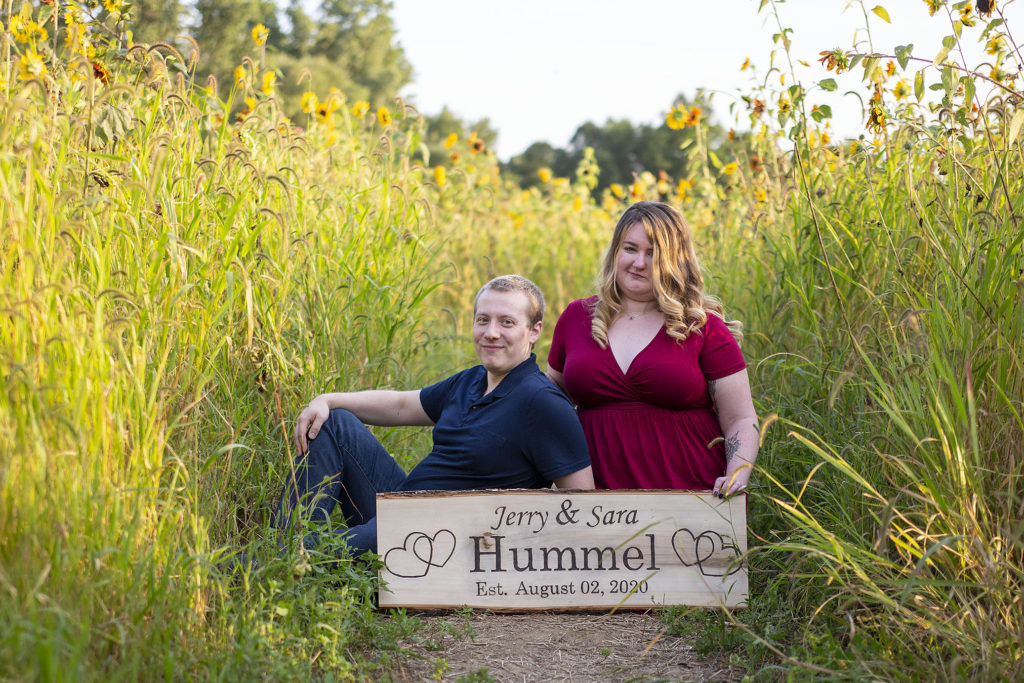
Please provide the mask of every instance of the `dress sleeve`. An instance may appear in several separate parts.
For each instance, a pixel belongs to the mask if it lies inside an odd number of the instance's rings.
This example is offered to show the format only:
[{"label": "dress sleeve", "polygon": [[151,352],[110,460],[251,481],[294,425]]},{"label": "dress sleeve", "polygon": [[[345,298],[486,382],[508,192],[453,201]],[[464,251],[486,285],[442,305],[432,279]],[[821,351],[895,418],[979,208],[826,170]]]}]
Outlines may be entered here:
[{"label": "dress sleeve", "polygon": [[702,332],[704,337],[703,344],[698,361],[706,380],[717,380],[740,371],[746,368],[746,364],[738,344],[723,320],[713,313],[708,313],[706,323]]},{"label": "dress sleeve", "polygon": [[547,363],[548,367],[558,372],[563,372],[566,358],[566,338],[568,322],[571,308],[575,303],[574,301],[559,317],[552,336],[552,340],[547,359]]},{"label": "dress sleeve", "polygon": [[553,480],[583,469],[591,464],[586,440],[576,412],[565,396],[551,385],[536,392],[529,405],[528,418],[524,426],[529,426],[522,432],[525,440],[523,450],[536,469],[546,478]]}]

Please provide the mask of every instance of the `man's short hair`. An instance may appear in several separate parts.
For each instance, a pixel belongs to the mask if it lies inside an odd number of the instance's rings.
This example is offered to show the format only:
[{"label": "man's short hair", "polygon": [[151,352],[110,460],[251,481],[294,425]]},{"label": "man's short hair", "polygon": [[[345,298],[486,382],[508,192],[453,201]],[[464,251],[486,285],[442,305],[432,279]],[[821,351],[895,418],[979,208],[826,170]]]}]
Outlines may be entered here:
[{"label": "man's short hair", "polygon": [[482,286],[474,299],[474,312],[476,311],[477,303],[480,296],[484,291],[489,290],[501,292],[523,292],[527,297],[530,303],[530,327],[543,320],[545,309],[544,297],[539,287],[526,278],[516,274],[510,274],[496,277]]}]

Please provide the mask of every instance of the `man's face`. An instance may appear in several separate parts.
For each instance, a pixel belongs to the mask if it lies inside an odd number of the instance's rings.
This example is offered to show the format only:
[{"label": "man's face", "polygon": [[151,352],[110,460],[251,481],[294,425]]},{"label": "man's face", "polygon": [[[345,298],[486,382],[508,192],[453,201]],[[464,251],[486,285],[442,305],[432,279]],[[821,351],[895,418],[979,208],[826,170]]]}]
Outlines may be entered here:
[{"label": "man's face", "polygon": [[530,356],[532,344],[536,342],[541,333],[542,321],[530,326],[530,300],[524,292],[516,291],[506,292],[487,289],[480,294],[477,301],[473,329],[473,337],[476,350],[482,364],[490,374],[502,377]]}]

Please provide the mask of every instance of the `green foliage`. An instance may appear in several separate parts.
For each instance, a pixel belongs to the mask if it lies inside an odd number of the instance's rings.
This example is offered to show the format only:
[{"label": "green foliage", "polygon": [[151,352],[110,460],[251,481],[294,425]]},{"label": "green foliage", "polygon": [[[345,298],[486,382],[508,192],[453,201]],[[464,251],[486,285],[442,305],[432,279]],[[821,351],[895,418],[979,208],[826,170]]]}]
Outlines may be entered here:
[{"label": "green foliage", "polygon": [[[205,670],[229,678],[286,679],[365,672],[408,625],[376,618],[374,568],[287,553],[278,560],[275,535],[264,538],[268,514],[291,463],[285,421],[309,395],[337,383],[349,388],[426,384],[415,364],[424,299],[437,285],[439,267],[425,241],[431,216],[413,163],[415,118],[398,109],[385,137],[377,121],[337,115],[350,145],[334,148],[327,124],[304,135],[284,120],[273,99],[264,97],[242,121],[231,121],[228,103],[178,77],[183,60],[167,47],[148,50],[139,46],[122,54],[104,46],[112,71],[109,83],[78,73],[73,54],[42,79],[63,94],[58,104],[33,82],[15,83],[0,105],[0,148],[19,152],[0,156],[0,304],[6,313],[0,336],[0,440],[0,678],[147,678]],[[250,546],[270,558],[239,590],[212,570],[226,549]],[[419,435],[381,436],[397,453],[422,454]]]},{"label": "green foliage", "polygon": [[[694,165],[687,149],[694,141],[696,131],[687,131],[682,137],[663,123],[656,126],[645,124],[636,125],[626,120],[610,120],[601,125],[591,122],[583,123],[575,132],[565,149],[555,148],[547,143],[535,143],[522,153],[511,158],[504,169],[525,188],[541,185],[537,172],[543,168],[550,169],[555,176],[571,177],[582,162],[587,149],[592,150],[594,160],[601,171],[600,179],[592,189],[596,198],[612,184],[629,185],[643,172],[663,172],[676,179],[687,178],[692,175]],[[731,148],[724,130],[712,121],[711,96],[700,90],[692,100],[680,95],[672,105],[688,108],[698,107],[706,121],[702,131],[707,147],[722,150]]]},{"label": "green foliage", "polygon": [[132,32],[134,40],[143,43],[165,42],[174,43],[177,35],[182,32],[181,29],[185,8],[181,0],[132,0],[130,13]]},{"label": "green foliage", "polygon": [[447,144],[450,135],[454,135],[461,140],[467,140],[473,133],[483,142],[486,148],[492,148],[497,138],[498,132],[492,128],[489,118],[474,122],[467,122],[457,116],[446,107],[443,107],[441,112],[435,115],[424,115],[424,138],[423,143],[427,150],[424,156],[430,164],[443,164],[449,168],[454,165],[451,155],[451,149]]},{"label": "green foliage", "polygon": [[[220,95],[227,96],[234,83],[233,72],[254,50],[252,29],[261,24],[268,29],[267,43],[254,60],[260,71],[269,70],[276,73],[278,101],[285,113],[294,119],[301,116],[300,100],[305,91],[314,91],[324,98],[329,88],[336,88],[350,104],[365,99],[375,108],[387,104],[410,79],[412,70],[395,38],[394,26],[389,14],[392,5],[386,0],[325,0],[314,17],[310,16],[298,0],[294,0],[283,10],[271,0],[197,0],[193,7],[194,25],[188,27],[173,23],[182,14],[178,5],[162,5],[159,10],[144,3],[132,12],[141,20],[134,23],[136,41],[187,32],[199,46],[195,77],[204,84],[211,75],[217,80]],[[156,23],[142,23],[145,18],[152,18]]]},{"label": "green foliage", "polygon": [[[663,175],[639,165],[624,188],[596,150],[584,146],[572,165],[542,145],[530,154],[554,173],[522,167],[534,186],[525,189],[505,178],[485,140],[466,137],[453,116],[427,121],[400,103],[376,114],[324,97],[297,128],[285,118],[280,95],[261,91],[269,53],[296,59],[318,34],[310,28],[293,46],[271,34],[267,56],[247,45],[245,82],[224,98],[190,82],[187,62],[171,45],[131,47],[99,28],[124,19],[98,11],[85,19],[98,39],[93,58],[110,76],[83,60],[85,45],[39,45],[47,70],[4,85],[0,105],[0,364],[0,677],[9,678],[251,678],[377,678],[406,654],[396,646],[418,623],[400,612],[385,619],[374,611],[375,567],[351,562],[341,548],[307,551],[266,528],[280,485],[291,466],[287,433],[296,408],[324,388],[420,387],[472,360],[468,329],[473,295],[481,282],[506,271],[528,273],[547,293],[550,323],[568,301],[587,295],[615,219],[628,202],[645,197],[678,203],[692,226],[711,290],[745,326],[744,347],[763,424],[763,443],[750,503],[752,589],[749,609],[732,613],[665,610],[665,622],[703,652],[722,651],[754,677],[1015,680],[1024,672],[1020,596],[1024,585],[1020,458],[1024,438],[1024,369],[1018,341],[1024,335],[1021,102],[1006,49],[994,47],[995,92],[983,100],[982,73],[956,62],[935,69],[923,58],[827,51],[821,61],[865,79],[869,140],[833,143],[811,89],[794,82],[779,94],[760,89],[745,99],[755,130],[727,141],[703,119],[663,133],[686,165]],[[378,435],[407,468],[421,457],[430,438],[421,430],[380,430]],[[933,87],[943,100],[912,102],[888,81],[911,64],[919,97]],[[241,548],[259,561],[237,574],[218,572],[226,554]],[[459,614],[441,628],[439,638],[472,636]],[[777,14],[776,64],[789,59],[787,32]],[[423,151],[451,133],[459,140],[423,165]],[[13,41],[5,73],[15,73],[29,46]],[[999,30],[993,21],[956,30],[988,40]],[[333,3],[338,30],[353,5]],[[433,674],[445,677],[449,663],[438,655]],[[635,144],[637,131],[606,125]]]}]

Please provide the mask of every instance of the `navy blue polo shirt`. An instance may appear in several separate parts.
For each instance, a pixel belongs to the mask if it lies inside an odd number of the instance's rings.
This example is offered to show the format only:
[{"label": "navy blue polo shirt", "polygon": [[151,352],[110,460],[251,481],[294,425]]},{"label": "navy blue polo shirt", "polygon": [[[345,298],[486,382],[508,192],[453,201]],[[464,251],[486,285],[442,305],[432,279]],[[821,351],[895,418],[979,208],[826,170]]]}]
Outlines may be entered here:
[{"label": "navy blue polo shirt", "polygon": [[420,391],[420,401],[426,413],[434,423],[432,451],[408,475],[399,490],[466,490],[492,488],[547,488],[557,478],[590,466],[589,453],[579,420],[569,401],[538,369],[535,354],[529,358],[509,372],[492,392],[486,396],[487,374],[483,366],[474,366]]}]

